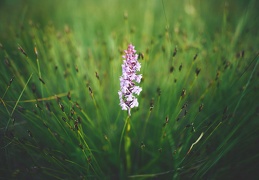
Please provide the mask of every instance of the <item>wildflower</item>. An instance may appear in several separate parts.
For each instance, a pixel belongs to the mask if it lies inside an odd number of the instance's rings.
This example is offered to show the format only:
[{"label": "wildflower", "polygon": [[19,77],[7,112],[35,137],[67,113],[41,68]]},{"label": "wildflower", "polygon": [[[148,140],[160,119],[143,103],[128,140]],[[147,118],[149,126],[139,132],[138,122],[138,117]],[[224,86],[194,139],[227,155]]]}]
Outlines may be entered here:
[{"label": "wildflower", "polygon": [[141,74],[136,74],[137,71],[140,71],[141,65],[138,61],[138,55],[137,55],[133,45],[131,43],[128,47],[128,49],[124,51],[126,55],[122,56],[123,58],[122,71],[122,75],[120,78],[120,91],[118,92],[120,101],[120,105],[122,108],[122,110],[128,110],[128,114],[130,117],[130,112],[131,108],[136,107],[138,107],[139,104],[137,98],[133,95],[139,95],[142,90],[142,88],[138,86],[135,85],[135,83],[140,83],[142,76]]}]

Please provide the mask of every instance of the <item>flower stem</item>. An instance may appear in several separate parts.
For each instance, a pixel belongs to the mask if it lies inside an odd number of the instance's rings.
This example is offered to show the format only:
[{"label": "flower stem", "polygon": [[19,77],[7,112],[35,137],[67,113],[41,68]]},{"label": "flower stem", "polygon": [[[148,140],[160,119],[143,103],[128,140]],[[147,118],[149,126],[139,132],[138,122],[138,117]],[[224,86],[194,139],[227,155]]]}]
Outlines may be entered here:
[{"label": "flower stem", "polygon": [[129,116],[126,117],[128,118],[126,118],[124,126],[121,134],[119,146],[119,158],[120,156],[121,150],[121,146],[123,135],[124,133],[128,122]]}]

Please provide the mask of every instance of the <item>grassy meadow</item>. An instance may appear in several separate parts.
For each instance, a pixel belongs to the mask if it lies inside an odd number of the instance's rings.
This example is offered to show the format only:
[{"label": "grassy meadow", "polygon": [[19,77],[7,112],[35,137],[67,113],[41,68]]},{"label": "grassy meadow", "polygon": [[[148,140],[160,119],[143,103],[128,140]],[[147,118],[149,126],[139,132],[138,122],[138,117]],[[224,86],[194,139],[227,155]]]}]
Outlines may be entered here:
[{"label": "grassy meadow", "polygon": [[[259,103],[259,65],[259,3],[254,0],[205,1],[197,0],[130,0],[87,0],[47,1],[25,0],[2,0],[0,4],[0,179],[233,179],[256,178],[259,174]],[[132,109],[130,118],[119,106],[120,77],[122,73],[123,53],[130,43],[134,45],[139,57],[143,77],[139,85],[143,89],[138,98],[139,106]]]}]

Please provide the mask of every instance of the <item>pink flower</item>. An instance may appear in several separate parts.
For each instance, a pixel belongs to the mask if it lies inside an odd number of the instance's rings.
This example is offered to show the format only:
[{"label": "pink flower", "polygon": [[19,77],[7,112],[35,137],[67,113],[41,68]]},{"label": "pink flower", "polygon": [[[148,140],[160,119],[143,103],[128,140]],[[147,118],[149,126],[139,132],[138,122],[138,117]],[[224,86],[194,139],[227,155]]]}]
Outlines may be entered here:
[{"label": "pink flower", "polygon": [[137,98],[133,95],[139,95],[142,90],[142,88],[138,86],[135,85],[135,83],[140,83],[142,77],[141,73],[140,75],[136,74],[137,71],[140,71],[141,65],[138,61],[138,56],[136,53],[135,47],[131,44],[127,47],[129,48],[123,52],[125,52],[125,55],[121,56],[124,58],[122,66],[122,75],[120,78],[120,91],[118,92],[120,101],[120,105],[122,108],[122,110],[128,110],[128,114],[130,117],[130,112],[131,108],[136,107],[138,107],[138,103],[139,105]]}]

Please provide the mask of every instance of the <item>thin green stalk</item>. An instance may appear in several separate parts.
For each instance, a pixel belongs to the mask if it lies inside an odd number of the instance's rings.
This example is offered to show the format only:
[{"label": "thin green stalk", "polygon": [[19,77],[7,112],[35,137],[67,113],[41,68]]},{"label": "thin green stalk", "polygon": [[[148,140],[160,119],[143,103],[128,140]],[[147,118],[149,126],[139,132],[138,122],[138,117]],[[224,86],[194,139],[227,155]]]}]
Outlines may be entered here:
[{"label": "thin green stalk", "polygon": [[123,137],[126,127],[128,123],[128,121],[130,117],[131,116],[127,116],[126,120],[125,121],[123,129],[121,135],[119,145],[119,156],[120,158],[121,150],[121,146]]},{"label": "thin green stalk", "polygon": [[247,82],[245,86],[245,88],[242,93],[240,99],[239,97],[239,101],[237,103],[237,105],[236,105],[234,110],[233,113],[232,119],[229,121],[232,122],[233,121],[236,111],[240,104],[243,98],[248,87],[253,76],[258,64],[259,60],[259,58],[258,58],[253,70],[250,76],[248,81]]},{"label": "thin green stalk", "polygon": [[21,98],[29,82],[32,77],[33,73],[32,73],[28,79],[22,91],[19,96],[13,109],[11,113],[8,121],[5,129],[5,134],[7,130],[12,116]]},{"label": "thin green stalk", "polygon": [[142,132],[142,137],[141,135],[142,139],[144,139],[146,131],[146,126],[147,128],[148,121],[150,117],[151,113],[152,110],[149,110],[148,114],[145,121],[144,128]]}]

